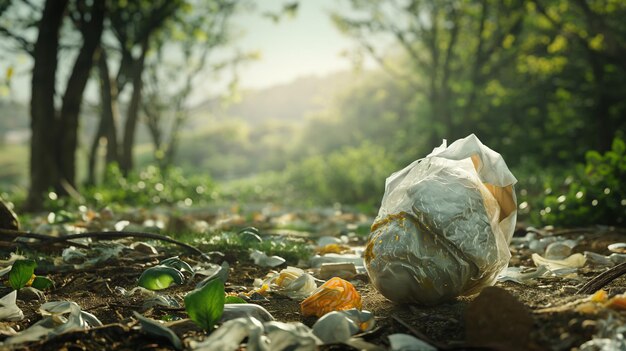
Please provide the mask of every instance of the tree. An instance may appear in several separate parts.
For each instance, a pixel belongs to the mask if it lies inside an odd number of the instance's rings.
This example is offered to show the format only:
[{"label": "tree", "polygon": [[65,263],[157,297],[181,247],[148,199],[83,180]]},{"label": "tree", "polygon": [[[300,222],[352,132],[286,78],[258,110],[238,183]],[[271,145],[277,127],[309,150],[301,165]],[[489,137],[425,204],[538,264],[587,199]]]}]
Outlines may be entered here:
[{"label": "tree", "polygon": [[[427,116],[421,116],[434,126],[430,139],[432,144],[445,137],[453,139],[463,136],[468,132],[468,122],[474,111],[476,101],[480,92],[490,80],[497,78],[503,68],[514,62],[517,42],[516,38],[522,30],[525,11],[524,1],[452,1],[419,0],[382,2],[351,0],[351,6],[358,14],[351,17],[335,13],[332,18],[341,30],[356,39],[362,48],[385,68],[399,78],[409,80],[411,88],[429,107]],[[408,69],[402,69],[389,64],[388,58],[380,55],[381,48],[373,42],[385,38],[402,49]]]},{"label": "tree", "polygon": [[[554,30],[553,38],[562,42],[564,46],[570,45],[570,56],[583,58],[582,65],[580,60],[572,60],[567,63],[580,69],[579,75],[563,76],[567,80],[576,79],[577,83],[582,85],[580,91],[586,94],[580,98],[591,98],[593,102],[586,109],[591,118],[592,128],[588,129],[595,135],[595,148],[603,152],[609,150],[616,130],[625,127],[626,107],[623,97],[626,92],[624,88],[624,77],[626,73],[626,23],[622,20],[626,14],[626,5],[623,1],[601,0],[588,1],[584,0],[569,1],[557,0],[536,0],[534,3],[537,13],[546,18]],[[581,79],[580,73],[589,75],[592,79]]]},{"label": "tree", "polygon": [[[31,136],[30,185],[26,208],[32,210],[41,209],[43,204],[43,194],[52,189],[62,195],[75,192],[75,155],[77,144],[78,118],[84,90],[93,61],[93,56],[102,32],[105,8],[104,0],[95,0],[88,4],[83,0],[63,0],[57,1],[47,0],[41,9],[27,1],[11,4],[17,6],[25,6],[30,10],[29,16],[41,11],[41,17],[35,21],[38,35],[34,45],[29,42],[23,28],[21,32],[4,27],[0,32],[17,42],[19,47],[31,55],[34,62],[31,85]],[[55,107],[55,99],[60,31],[66,14],[68,12],[76,28],[81,33],[82,43],[67,82],[59,111]],[[6,13],[6,7],[1,13]]]},{"label": "tree", "polygon": [[[189,98],[193,88],[209,73],[214,74],[228,68],[235,70],[237,65],[246,60],[254,58],[254,54],[237,54],[220,62],[209,63],[210,56],[217,49],[230,42],[228,27],[228,20],[239,4],[235,1],[225,0],[215,1],[209,4],[195,3],[193,10],[181,11],[177,16],[156,38],[160,43],[158,52],[148,64],[145,80],[146,91],[142,105],[142,111],[153,142],[156,160],[162,169],[172,165],[179,141],[181,129],[188,119]],[[175,62],[166,58],[166,51],[172,52],[177,48],[183,56]],[[178,39],[165,44],[172,38]]]}]

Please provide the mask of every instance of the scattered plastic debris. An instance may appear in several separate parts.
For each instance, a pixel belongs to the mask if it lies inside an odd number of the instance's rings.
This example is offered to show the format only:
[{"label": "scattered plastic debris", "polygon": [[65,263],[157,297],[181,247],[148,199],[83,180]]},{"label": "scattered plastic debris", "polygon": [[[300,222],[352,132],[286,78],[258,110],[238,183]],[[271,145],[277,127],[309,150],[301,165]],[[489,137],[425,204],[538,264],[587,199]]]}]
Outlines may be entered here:
[{"label": "scattered plastic debris", "polygon": [[277,256],[268,256],[265,253],[258,250],[254,250],[250,253],[250,257],[256,265],[263,267],[275,267],[280,265],[286,262],[284,258]]},{"label": "scattered plastic debris", "polygon": [[361,297],[354,287],[351,283],[338,277],[334,277],[315,290],[308,298],[301,302],[301,313],[305,316],[315,316],[320,317],[331,311],[347,310],[352,308],[361,309]]},{"label": "scattered plastic debris", "polygon": [[76,303],[67,301],[54,301],[43,304],[40,308],[40,312],[44,318],[34,324],[27,329],[13,336],[6,339],[4,343],[9,345],[38,340],[45,337],[58,335],[69,331],[82,330],[97,326],[102,326],[102,323],[93,314],[83,311]]},{"label": "scattered plastic debris", "polygon": [[311,258],[309,262],[309,265],[314,268],[318,268],[327,263],[350,263],[354,264],[357,269],[360,267],[364,268],[364,260],[361,255],[353,254],[339,254],[329,253],[331,254],[320,255],[316,255]]},{"label": "scattered plastic debris", "polygon": [[392,351],[413,351],[417,350],[422,351],[437,351],[437,349],[429,344],[408,334],[396,333],[398,334],[392,334],[388,336],[391,348]]},{"label": "scattered plastic debris", "polygon": [[273,316],[263,307],[259,305],[255,304],[247,303],[239,303],[237,304],[225,304],[223,313],[221,318],[221,322],[223,322],[234,319],[247,316],[255,318],[262,322],[267,322],[275,320]]},{"label": "scattered plastic debris", "polygon": [[626,262],[626,254],[620,253],[614,253],[608,256],[601,255],[593,252],[585,251],[584,256],[590,264],[598,266],[606,266],[611,267],[617,265],[621,263]]},{"label": "scattered plastic debris", "polygon": [[543,257],[538,254],[532,254],[532,259],[536,266],[546,266],[550,270],[556,274],[559,270],[568,269],[575,269],[583,267],[585,265],[586,261],[585,257],[579,253],[574,254],[564,259],[555,260],[549,259]]},{"label": "scattered plastic debris", "polygon": [[16,305],[17,292],[18,291],[14,290],[9,293],[0,299],[0,321],[18,321],[23,319],[24,317],[22,310]]},{"label": "scattered plastic debris", "polygon": [[368,311],[360,311],[355,309],[340,311],[333,311],[326,314],[316,321],[312,328],[314,334],[326,344],[344,342],[350,339],[353,335],[357,333],[371,330],[375,324],[375,320],[373,314]]},{"label": "scattered plastic debris", "polygon": [[626,254],[626,243],[616,243],[612,244],[609,244],[607,248],[611,251],[615,253],[622,254]]},{"label": "scattered plastic debris", "polygon": [[498,276],[497,280],[500,282],[512,281],[521,284],[531,285],[536,283],[536,279],[539,278],[544,277],[548,275],[552,275],[551,271],[545,265],[541,265],[532,271],[525,272],[523,268],[519,267],[509,267]]},{"label": "scattered plastic debris", "polygon": [[344,279],[351,279],[355,277],[357,273],[354,263],[325,263],[321,265],[319,273],[319,278],[324,279],[329,279],[333,277],[338,277]]},{"label": "scattered plastic debris", "polygon": [[254,286],[258,289],[255,291],[275,291],[295,299],[307,298],[317,287],[314,277],[299,268],[289,266],[278,273],[271,273],[263,280],[255,279]]},{"label": "scattered plastic debris", "polygon": [[227,321],[202,342],[190,342],[191,349],[198,351],[211,351],[236,350],[244,339],[248,339],[246,349],[252,351],[281,350],[313,350],[322,343],[312,332],[310,328],[299,322],[289,323],[278,322],[274,321],[262,323],[255,318],[249,317],[242,317]]}]

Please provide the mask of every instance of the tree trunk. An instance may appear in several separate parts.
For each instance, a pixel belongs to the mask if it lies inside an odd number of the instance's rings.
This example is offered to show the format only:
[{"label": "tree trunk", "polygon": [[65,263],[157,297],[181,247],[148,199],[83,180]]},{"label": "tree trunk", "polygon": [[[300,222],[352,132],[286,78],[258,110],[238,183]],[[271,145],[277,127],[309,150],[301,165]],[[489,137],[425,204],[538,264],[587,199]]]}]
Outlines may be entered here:
[{"label": "tree trunk", "polygon": [[61,191],[58,165],[55,161],[55,152],[57,148],[58,141],[56,133],[56,119],[54,102],[55,88],[55,77],[57,65],[57,57],[59,42],[59,31],[67,4],[68,0],[47,0],[44,6],[42,16],[38,24],[38,35],[33,52],[34,63],[31,86],[31,130],[30,185],[28,197],[25,206],[26,210],[32,211],[41,210],[43,206],[44,194],[53,186],[57,191]]},{"label": "tree trunk", "polygon": [[96,169],[98,147],[102,138],[106,139],[105,175],[106,177],[106,168],[113,163],[119,163],[119,155],[117,137],[117,127],[118,119],[116,102],[117,92],[115,80],[111,78],[108,66],[106,51],[101,47],[98,52],[98,68],[100,87],[101,112],[100,121],[97,132],[92,142],[89,155],[88,172],[88,184],[95,184],[96,180]]},{"label": "tree trunk", "polygon": [[606,88],[604,65],[603,61],[598,54],[587,47],[588,61],[591,66],[594,80],[594,106],[592,113],[596,124],[595,129],[596,149],[602,152],[610,150],[614,133],[610,116],[610,110],[614,103],[611,98],[610,93]]},{"label": "tree trunk", "polygon": [[60,119],[59,136],[60,148],[57,155],[57,162],[60,166],[61,175],[62,179],[66,181],[69,186],[76,187],[75,179],[76,167],[76,152],[78,143],[77,139],[79,127],[79,115],[84,91],[93,63],[94,54],[99,45],[103,27],[104,13],[105,9],[104,4],[104,0],[95,0],[90,10],[91,20],[81,30],[83,37],[83,44],[76,59],[72,72],[68,81],[62,104]]},{"label": "tree trunk", "polygon": [[133,154],[132,156],[136,128],[138,120],[139,110],[141,101],[142,75],[144,67],[145,55],[148,48],[148,40],[147,38],[142,42],[141,55],[135,64],[132,81],[133,90],[126,119],[121,153],[120,166],[122,172],[126,177],[133,168]]}]

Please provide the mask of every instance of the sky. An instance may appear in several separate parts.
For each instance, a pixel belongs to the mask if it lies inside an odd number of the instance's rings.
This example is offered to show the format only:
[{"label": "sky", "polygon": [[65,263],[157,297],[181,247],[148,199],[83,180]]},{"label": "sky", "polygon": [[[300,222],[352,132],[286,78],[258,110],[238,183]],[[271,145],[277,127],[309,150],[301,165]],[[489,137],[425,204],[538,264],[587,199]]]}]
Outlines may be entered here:
[{"label": "sky", "polygon": [[[236,14],[231,21],[232,29],[236,36],[232,46],[242,52],[259,52],[261,57],[238,68],[240,89],[259,89],[290,82],[298,77],[313,75],[324,75],[343,70],[349,70],[352,66],[352,61],[341,53],[354,47],[354,42],[336,29],[330,19],[329,13],[334,10],[348,10],[347,2],[334,0],[300,0],[296,17],[283,16],[277,23],[262,14],[269,12],[278,13],[284,4],[288,4],[292,0],[264,0],[254,2],[255,9]],[[14,66],[15,70],[10,89],[10,99],[27,102],[30,95],[30,71],[33,61],[27,56],[22,54],[9,58],[5,55],[0,58],[0,74],[4,74],[9,66]],[[220,83],[208,80],[199,90],[211,91],[222,88],[225,84],[226,78]],[[91,82],[86,93],[88,98],[97,99],[96,83]],[[199,100],[209,97],[199,94],[193,100]],[[61,77],[69,66],[65,70],[61,69]]]},{"label": "sky", "polygon": [[241,70],[241,87],[260,88],[290,81],[300,76],[315,74],[322,75],[337,71],[351,69],[352,62],[346,57],[342,57],[342,52],[354,46],[354,42],[342,34],[335,28],[330,19],[329,12],[333,10],[346,9],[345,2],[334,0],[301,0],[297,14],[294,18],[284,17],[279,23],[275,23],[268,18],[258,15],[268,11],[276,12],[286,0],[266,0],[257,2],[258,7],[256,13],[240,14],[233,19],[234,26],[244,29],[244,36],[238,40],[238,46],[246,50],[259,50],[261,54],[261,59],[248,65]]}]

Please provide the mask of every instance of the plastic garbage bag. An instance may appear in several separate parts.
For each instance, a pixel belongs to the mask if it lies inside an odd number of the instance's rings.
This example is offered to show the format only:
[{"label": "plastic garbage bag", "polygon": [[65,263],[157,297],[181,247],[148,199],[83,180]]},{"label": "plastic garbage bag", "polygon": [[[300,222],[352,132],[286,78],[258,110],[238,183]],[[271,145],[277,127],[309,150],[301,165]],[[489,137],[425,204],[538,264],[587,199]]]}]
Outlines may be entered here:
[{"label": "plastic garbage bag", "polygon": [[510,257],[508,246],[514,231],[516,219],[516,198],[513,185],[518,181],[509,170],[500,154],[483,145],[474,134],[446,146],[446,141],[425,158],[418,160],[387,178],[382,204],[369,236],[364,256],[367,271],[375,287],[391,301],[427,304],[435,304],[449,300],[457,296],[477,293],[484,286],[492,285],[501,271],[506,268]]}]

